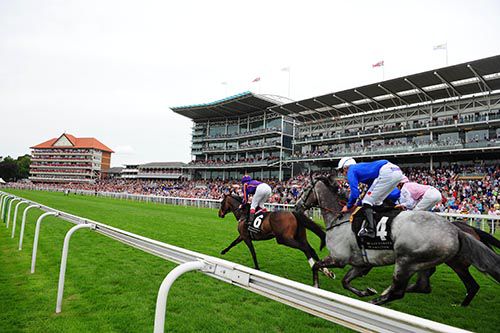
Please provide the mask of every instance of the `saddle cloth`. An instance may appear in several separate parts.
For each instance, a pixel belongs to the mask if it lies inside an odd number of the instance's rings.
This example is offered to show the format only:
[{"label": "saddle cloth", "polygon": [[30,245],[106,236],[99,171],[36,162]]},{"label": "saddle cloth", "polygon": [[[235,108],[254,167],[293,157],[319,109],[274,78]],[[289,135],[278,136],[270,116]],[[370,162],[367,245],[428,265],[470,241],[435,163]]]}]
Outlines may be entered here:
[{"label": "saddle cloth", "polygon": [[358,236],[358,232],[359,232],[365,219],[364,209],[360,207],[352,216],[351,226],[352,230],[356,236],[357,243],[360,248],[382,250],[393,249],[393,245],[391,229],[393,220],[401,211],[397,209],[389,208],[374,208],[374,216],[376,236],[375,238],[364,237],[362,238]]},{"label": "saddle cloth", "polygon": [[251,236],[255,235],[261,232],[261,229],[262,223],[267,215],[271,213],[267,212],[260,209],[255,213],[254,218],[254,220],[249,223],[248,226],[248,232],[249,230]]}]

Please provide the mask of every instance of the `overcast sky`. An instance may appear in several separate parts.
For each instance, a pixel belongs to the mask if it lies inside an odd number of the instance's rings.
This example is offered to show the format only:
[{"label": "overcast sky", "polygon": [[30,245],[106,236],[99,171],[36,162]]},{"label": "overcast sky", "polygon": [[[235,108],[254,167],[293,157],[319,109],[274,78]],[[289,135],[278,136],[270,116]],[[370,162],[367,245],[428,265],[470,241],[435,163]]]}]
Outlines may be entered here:
[{"label": "overcast sky", "polygon": [[[331,1],[186,1],[90,1],[0,0],[0,156],[29,154],[29,147],[67,132],[78,137],[95,137],[114,150],[112,165],[160,161],[190,161],[191,121],[172,112],[169,107],[209,102],[248,90],[258,93],[288,96],[288,73],[281,71],[282,67],[291,67],[291,98],[296,100],[376,82],[382,80],[382,70],[371,65],[384,59],[386,79],[445,66],[445,51],[433,51],[433,46],[447,42],[449,65],[500,54],[500,1]],[[250,83],[257,77],[261,78],[260,83]]]}]

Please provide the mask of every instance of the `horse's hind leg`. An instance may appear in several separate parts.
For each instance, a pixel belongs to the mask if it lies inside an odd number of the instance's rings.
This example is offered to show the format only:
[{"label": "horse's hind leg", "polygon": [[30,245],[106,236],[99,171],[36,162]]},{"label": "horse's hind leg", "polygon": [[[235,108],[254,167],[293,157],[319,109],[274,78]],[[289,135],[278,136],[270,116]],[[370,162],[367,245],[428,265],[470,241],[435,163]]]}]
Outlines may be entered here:
[{"label": "horse's hind leg", "polygon": [[249,249],[251,253],[254,264],[255,269],[260,270],[256,256],[255,250],[252,241],[249,239],[244,239],[245,244],[246,244]]},{"label": "horse's hind leg", "polygon": [[480,287],[468,270],[468,266],[456,261],[446,263],[456,272],[456,273],[464,284],[467,290],[466,298],[462,301],[461,306],[468,306],[477,293],[479,291]]},{"label": "horse's hind leg", "polygon": [[353,266],[346,274],[342,280],[342,284],[344,288],[354,293],[359,297],[371,296],[377,293],[374,289],[368,288],[362,291],[354,287],[350,283],[351,281],[358,277],[366,275],[372,268],[371,266],[365,267],[355,267]]},{"label": "horse's hind leg", "polygon": [[401,260],[396,262],[395,269],[393,275],[393,281],[391,285],[387,290],[383,292],[381,296],[371,301],[372,304],[381,305],[391,301],[403,298],[410,278],[417,270],[410,265],[403,264]]},{"label": "horse's hind leg", "polygon": [[238,236],[228,247],[221,251],[221,255],[224,255],[226,253],[233,247],[240,243],[243,239],[241,236]]},{"label": "horse's hind leg", "polygon": [[430,278],[434,273],[437,269],[434,267],[427,270],[421,271],[418,274],[418,276],[417,281],[413,284],[407,287],[406,292],[421,293],[430,293],[431,291]]}]

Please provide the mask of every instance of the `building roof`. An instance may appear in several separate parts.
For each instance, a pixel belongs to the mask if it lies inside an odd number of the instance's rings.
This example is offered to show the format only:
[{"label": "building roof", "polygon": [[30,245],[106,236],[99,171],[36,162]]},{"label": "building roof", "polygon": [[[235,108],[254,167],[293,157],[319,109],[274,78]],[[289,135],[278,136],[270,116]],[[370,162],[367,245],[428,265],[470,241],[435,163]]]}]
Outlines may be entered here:
[{"label": "building roof", "polygon": [[124,167],[112,167],[107,170],[108,175],[109,174],[118,174],[122,172],[123,168]]},{"label": "building roof", "polygon": [[208,103],[175,107],[170,107],[174,112],[194,120],[199,120],[232,118],[262,112],[272,106],[280,105],[291,100],[280,96],[264,95],[258,95],[248,91],[243,93],[228,97],[223,99]]},{"label": "building roof", "polygon": [[[63,133],[60,137],[51,139],[29,148],[34,149],[43,149],[58,148],[62,149],[67,148],[80,148],[95,149],[100,150],[106,152],[115,153],[111,149],[102,143],[98,140],[94,138],[77,138],[72,135],[67,133]],[[69,141],[71,145],[65,146],[54,146],[55,143],[59,141],[63,136]]]},{"label": "building roof", "polygon": [[140,165],[139,166],[140,169],[157,168],[182,168],[186,166],[186,164],[181,162],[150,162],[152,163],[148,163]]},{"label": "building roof", "polygon": [[466,95],[489,92],[500,89],[500,55],[477,60],[389,80],[306,99],[299,101],[270,107],[269,109],[278,113],[292,117],[300,121],[312,121],[326,118],[337,117],[352,114],[386,109],[427,102],[432,102],[446,98],[459,97]]}]

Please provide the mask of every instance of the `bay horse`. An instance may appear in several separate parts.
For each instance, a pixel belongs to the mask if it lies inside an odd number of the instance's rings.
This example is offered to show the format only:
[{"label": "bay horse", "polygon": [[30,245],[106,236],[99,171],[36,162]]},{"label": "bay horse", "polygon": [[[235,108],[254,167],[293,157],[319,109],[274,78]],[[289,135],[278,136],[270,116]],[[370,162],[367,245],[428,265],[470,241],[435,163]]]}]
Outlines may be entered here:
[{"label": "bay horse", "polygon": [[370,288],[360,291],[349,284],[354,278],[365,275],[375,266],[395,265],[392,284],[378,297],[370,302],[379,305],[404,297],[405,291],[424,292],[419,290],[424,284],[408,287],[408,281],[413,274],[420,273],[428,279],[437,265],[445,263],[453,269],[463,282],[467,290],[467,294],[461,305],[467,306],[477,292],[478,286],[468,271],[468,267],[472,265],[482,272],[488,274],[500,283],[500,256],[485,245],[438,215],[430,212],[414,211],[404,211],[395,217],[392,223],[392,238],[394,245],[394,250],[366,250],[366,258],[359,248],[349,221],[350,214],[342,215],[340,202],[341,196],[337,182],[330,177],[319,177],[312,182],[298,201],[296,207],[298,211],[302,212],[312,207],[319,207],[326,226],[326,240],[330,255],[313,265],[313,285],[319,288],[318,269],[329,267],[339,267],[352,266],[342,280],[343,286],[360,297],[373,295],[377,292]]},{"label": "bay horse", "polygon": [[[238,221],[238,229],[239,235],[228,247],[221,251],[222,256],[226,253],[233,247],[243,241],[247,246],[252,256],[255,269],[260,269],[252,241],[268,240],[276,238],[277,243],[298,249],[304,253],[311,267],[314,265],[315,261],[320,260],[317,254],[308,242],[307,239],[306,229],[310,230],[320,238],[320,250],[324,248],[325,244],[325,232],[317,224],[302,213],[283,211],[272,212],[266,215],[262,221],[260,233],[255,234],[251,237],[245,222],[249,211],[249,205],[247,204],[242,206],[242,198],[232,194],[224,194],[218,214],[219,218],[224,218],[227,213],[232,212]],[[323,273],[331,278],[335,277],[327,268],[321,269]]]}]

